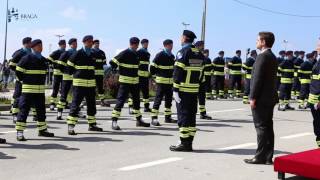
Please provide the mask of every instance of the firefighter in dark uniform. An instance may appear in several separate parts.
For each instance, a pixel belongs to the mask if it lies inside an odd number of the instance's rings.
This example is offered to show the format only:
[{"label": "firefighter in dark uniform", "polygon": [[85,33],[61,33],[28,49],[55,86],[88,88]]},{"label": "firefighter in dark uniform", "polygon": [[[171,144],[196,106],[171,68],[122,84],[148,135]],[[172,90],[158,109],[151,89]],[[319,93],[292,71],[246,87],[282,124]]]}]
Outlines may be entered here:
[{"label": "firefighter in dark uniform", "polygon": [[32,53],[25,56],[20,61],[17,65],[16,70],[16,74],[22,84],[22,93],[20,98],[19,103],[20,112],[19,112],[16,124],[17,136],[17,141],[26,141],[23,133],[26,128],[26,120],[32,104],[35,108],[37,113],[37,127],[39,131],[38,135],[45,137],[53,137],[55,134],[48,132],[47,128],[46,117],[45,94],[45,84],[47,69],[47,59],[41,55],[42,49],[42,44],[41,40],[37,39],[32,41],[31,45],[32,49]]},{"label": "firefighter in dark uniform", "polygon": [[156,90],[156,94],[151,115],[152,119],[151,124],[154,126],[160,126],[158,119],[159,110],[163,96],[165,99],[165,107],[164,111],[165,119],[165,123],[177,123],[177,121],[172,119],[172,111],[171,111],[173,91],[173,70],[175,61],[175,57],[172,53],[173,45],[173,40],[168,39],[163,42],[164,50],[158,53],[155,57],[150,67],[150,72],[152,76],[156,76],[155,79],[157,85]]},{"label": "firefighter in dark uniform", "polygon": [[180,143],[177,145],[169,147],[171,151],[184,151],[188,152],[193,151],[192,145],[194,137],[196,133],[196,117],[198,100],[199,87],[203,78],[203,73],[205,57],[192,43],[196,37],[194,33],[188,30],[184,30],[181,40],[183,48],[177,53],[176,62],[174,68],[174,89],[173,96],[177,104],[178,122],[179,129],[180,135]]},{"label": "firefighter in dark uniform", "polygon": [[73,95],[72,102],[69,115],[67,119],[68,129],[68,135],[76,135],[74,128],[78,121],[81,102],[85,99],[87,104],[87,118],[89,126],[88,131],[96,131],[100,132],[104,130],[98,127],[96,121],[96,88],[95,69],[95,65],[94,56],[92,51],[93,41],[93,36],[87,35],[82,40],[84,47],[74,53],[70,58],[67,63],[70,67],[70,71],[72,72],[73,76]]},{"label": "firefighter in dark uniform", "polygon": [[212,63],[213,68],[212,72],[213,76],[212,83],[213,91],[212,89],[213,98],[215,99],[219,97],[220,98],[224,98],[224,93],[225,75],[225,64],[224,55],[224,51],[220,51],[218,54],[219,56],[214,59]]},{"label": "firefighter in dark uniform", "polygon": [[245,86],[244,90],[243,103],[245,104],[249,104],[250,85],[251,79],[251,74],[253,67],[254,64],[257,56],[257,54],[256,50],[252,50],[250,53],[250,56],[243,65],[242,67],[245,72]]},{"label": "firefighter in dark uniform", "polygon": [[294,80],[292,89],[291,93],[291,97],[295,99],[297,99],[299,97],[300,93],[301,84],[298,76],[298,72],[300,68],[301,65],[304,61],[305,52],[303,51],[299,51],[298,55],[299,56],[295,58],[294,63],[294,71],[295,69],[294,76]]},{"label": "firefighter in dark uniform", "polygon": [[212,120],[212,117],[207,114],[205,105],[206,101],[206,96],[208,84],[210,85],[211,83],[211,79],[212,63],[209,57],[209,51],[208,49],[204,50],[204,41],[198,41],[195,43],[195,47],[198,48],[201,53],[205,56],[205,60],[204,63],[205,63],[203,72],[204,77],[202,82],[200,84],[199,91],[198,95],[199,105],[200,118],[203,119]]},{"label": "firefighter in dark uniform", "polygon": [[279,105],[278,110],[281,111],[290,110],[294,110],[294,108],[290,106],[289,101],[291,98],[291,92],[294,76],[294,71],[293,52],[291,51],[287,51],[286,54],[286,58],[279,66],[279,70],[281,74],[281,82],[279,90],[280,90],[279,101]]},{"label": "firefighter in dark uniform", "polygon": [[311,109],[312,114],[314,121],[313,119],[314,132],[316,136],[316,141],[319,148],[320,148],[320,61],[318,61],[314,66],[312,72],[312,79],[310,85],[310,92],[308,100],[308,105]]},{"label": "firefighter in dark uniform", "polygon": [[142,39],[141,42],[142,48],[137,51],[139,59],[140,64],[139,65],[138,76],[139,74],[139,82],[140,90],[142,93],[142,100],[144,104],[144,112],[151,112],[149,100],[149,77],[150,75],[149,70],[150,58],[150,54],[148,51],[149,41],[146,39]]},{"label": "firefighter in dark uniform", "polygon": [[[11,70],[16,71],[16,66],[24,56],[31,53],[31,44],[32,38],[28,37],[27,37],[22,40],[23,48],[20,49],[14,52],[14,53],[12,56],[12,58],[9,63],[9,66]],[[17,119],[17,115],[19,112],[19,99],[21,95],[21,91],[22,87],[21,83],[19,79],[16,79],[15,85],[15,89],[13,95],[13,99],[11,111],[13,118],[13,122],[15,123]]]},{"label": "firefighter in dark uniform", "polygon": [[60,40],[58,44],[60,48],[57,50],[51,53],[48,58],[51,62],[53,65],[54,69],[53,76],[54,76],[53,87],[52,93],[50,99],[50,110],[53,111],[56,106],[57,100],[57,96],[59,92],[62,82],[62,73],[60,69],[58,68],[61,61],[59,61],[60,56],[65,52],[66,46],[66,41],[64,40]]},{"label": "firefighter in dark uniform", "polygon": [[106,63],[106,56],[104,51],[99,48],[100,46],[100,41],[98,40],[94,40],[94,47],[93,49],[95,62],[95,74],[97,89],[98,93],[98,97],[101,102],[102,107],[107,105],[104,100],[105,100],[104,80],[104,66]]},{"label": "firefighter in dark uniform", "polygon": [[[242,79],[242,74],[241,70],[242,68],[241,51],[239,50],[236,51],[236,56],[235,56],[228,62],[228,66],[230,78],[229,79],[230,83],[229,84],[229,88],[228,93],[230,98],[233,98],[235,94],[236,97],[241,97],[241,93],[242,87],[241,83]],[[234,93],[234,92],[235,91],[237,92]]]},{"label": "firefighter in dark uniform", "polygon": [[59,59],[59,68],[60,70],[63,74],[63,81],[62,81],[60,101],[58,103],[57,107],[58,109],[57,120],[63,120],[62,117],[63,108],[64,110],[68,104],[67,98],[70,90],[72,86],[72,81],[73,79],[71,71],[70,73],[70,68],[67,64],[68,61],[73,54],[76,53],[77,49],[77,39],[73,38],[71,38],[68,42],[70,49],[62,54]]},{"label": "firefighter in dark uniform", "polygon": [[130,38],[130,47],[127,49],[121,52],[109,62],[113,70],[119,68],[119,74],[120,74],[119,78],[120,86],[118,92],[117,103],[112,113],[112,130],[121,130],[117,122],[121,114],[121,110],[124,104],[128,98],[129,94],[131,95],[133,102],[133,111],[137,121],[136,126],[139,127],[150,127],[150,123],[145,123],[142,119],[142,115],[140,111],[139,78],[138,74],[139,64],[139,59],[137,51],[140,41],[137,37]]},{"label": "firefighter in dark uniform", "polygon": [[298,99],[299,104],[298,108],[301,109],[305,109],[307,108],[306,104],[308,99],[308,96],[310,92],[310,88],[311,78],[313,66],[313,55],[314,54],[310,53],[306,55],[307,60],[302,63],[299,70],[298,71],[298,75],[301,85],[300,89],[300,93],[299,100]]},{"label": "firefighter in dark uniform", "polygon": [[[279,65],[285,60],[286,52],[287,51],[280,51],[279,53],[279,57],[277,58],[278,64]],[[277,77],[277,84],[278,94],[280,93],[279,89],[281,82],[281,74],[280,70],[278,70]]]}]

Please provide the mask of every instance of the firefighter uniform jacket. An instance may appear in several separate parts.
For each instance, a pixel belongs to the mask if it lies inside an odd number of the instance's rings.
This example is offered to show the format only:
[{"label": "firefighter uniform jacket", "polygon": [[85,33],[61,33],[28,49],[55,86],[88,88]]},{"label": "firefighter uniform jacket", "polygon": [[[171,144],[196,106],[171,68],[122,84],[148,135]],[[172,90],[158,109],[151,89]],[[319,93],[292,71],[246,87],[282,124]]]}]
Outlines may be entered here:
[{"label": "firefighter uniform jacket", "polygon": [[73,86],[80,87],[94,87],[96,86],[95,73],[95,62],[93,58],[93,53],[91,49],[90,48],[91,53],[87,54],[83,48],[74,53],[68,61],[67,63],[70,67],[70,70],[73,75]]},{"label": "firefighter uniform jacket", "polygon": [[20,60],[25,56],[30,53],[31,53],[31,51],[27,49],[23,48],[20,49],[14,52],[13,56],[12,54],[12,59],[10,60],[9,64],[10,70],[11,68],[14,72],[16,69],[16,67]]},{"label": "firefighter uniform jacket", "polygon": [[320,99],[320,61],[318,61],[314,66],[312,72],[312,78],[310,86],[310,92],[308,102],[309,103],[313,105],[319,103]]},{"label": "firefighter uniform jacket", "polygon": [[95,75],[103,76],[104,74],[104,68],[103,68],[106,63],[106,57],[105,52],[100,49],[93,49],[94,56],[95,62]]},{"label": "firefighter uniform jacket", "polygon": [[236,56],[232,58],[228,63],[228,67],[230,70],[230,75],[241,75],[242,62],[241,58],[240,58]]},{"label": "firefighter uniform jacket", "polygon": [[139,77],[143,77],[148,78],[150,74],[149,73],[150,56],[150,54],[146,49],[142,48],[141,49],[137,51],[137,52],[139,59],[139,68],[138,73]]},{"label": "firefighter uniform jacket", "polygon": [[150,69],[151,75],[155,75],[156,77],[156,83],[161,84],[173,84],[173,72],[175,60],[175,56],[174,55],[170,53],[171,54],[167,53],[164,49],[164,51],[159,52],[155,57],[152,64],[151,63]]},{"label": "firefighter uniform jacket", "polygon": [[59,59],[59,65],[58,67],[63,74],[63,80],[70,80],[74,79],[72,77],[72,73],[70,72],[70,68],[68,64],[67,63],[70,58],[76,51],[77,50],[70,49],[69,50],[63,53],[62,54]]},{"label": "firefighter uniform jacket", "polygon": [[302,63],[304,62],[304,60],[298,57],[299,58],[295,58],[294,63],[294,68],[295,72],[294,73],[294,77],[298,77],[298,72]]},{"label": "firefighter uniform jacket", "polygon": [[251,73],[253,68],[254,62],[255,64],[255,59],[251,57],[249,57],[249,59],[248,57],[246,61],[242,66],[243,69],[246,73],[246,79],[251,79],[251,75],[252,75]]},{"label": "firefighter uniform jacket", "polygon": [[63,65],[61,61],[60,60],[61,55],[66,51],[63,49],[59,49],[53,52],[49,55],[48,59],[53,65],[54,71],[54,75],[62,75],[62,71],[59,69],[59,65],[61,64]]},{"label": "firefighter uniform jacket", "polygon": [[174,91],[177,92],[181,92],[194,94],[198,94],[199,90],[200,83],[202,82],[203,78],[204,61],[205,57],[204,56],[195,46],[191,45],[183,47],[179,52],[178,52],[174,68],[174,77],[173,75],[174,83]]},{"label": "firefighter uniform jacket", "polygon": [[223,76],[225,75],[224,70],[225,66],[225,62],[223,58],[221,57],[217,57],[213,60],[212,64],[212,68],[213,68],[212,72],[214,76]]},{"label": "firefighter uniform jacket", "polygon": [[119,68],[119,72],[120,76],[119,77],[119,81],[120,83],[133,84],[138,84],[139,82],[138,70],[139,68],[139,60],[137,52],[129,48],[121,52],[115,57],[110,61],[110,64],[113,69]]},{"label": "firefighter uniform jacket", "polygon": [[291,84],[293,83],[294,73],[294,64],[293,60],[285,59],[287,60],[285,60],[279,65],[278,70],[280,71],[281,75],[281,83],[284,84]]},{"label": "firefighter uniform jacket", "polygon": [[311,83],[311,79],[313,64],[309,60],[304,62],[301,65],[299,70],[298,71],[298,76],[300,80],[301,84],[309,84]]},{"label": "firefighter uniform jacket", "polygon": [[212,72],[213,67],[212,62],[210,58],[205,58],[204,64],[205,62],[204,69],[204,75],[208,77],[209,75],[211,78]]},{"label": "firefighter uniform jacket", "polygon": [[[282,57],[278,57],[277,60],[278,62],[278,66],[286,59]],[[281,77],[281,73],[279,67],[278,69],[277,76],[280,77]]]},{"label": "firefighter uniform jacket", "polygon": [[47,69],[48,69],[47,62],[46,58],[42,57],[40,58],[35,55],[33,53],[27,55],[23,57],[17,65],[16,68],[16,74],[18,78],[22,83],[22,93],[37,93],[35,94],[41,93],[45,94],[45,85]]}]

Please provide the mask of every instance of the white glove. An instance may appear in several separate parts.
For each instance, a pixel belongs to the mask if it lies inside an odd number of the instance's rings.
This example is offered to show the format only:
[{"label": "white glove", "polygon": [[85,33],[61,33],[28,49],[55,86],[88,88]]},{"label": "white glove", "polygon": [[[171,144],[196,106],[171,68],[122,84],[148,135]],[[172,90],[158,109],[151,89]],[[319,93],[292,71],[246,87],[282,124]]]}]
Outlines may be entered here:
[{"label": "white glove", "polygon": [[173,92],[173,97],[175,101],[179,104],[181,102],[181,98],[179,97],[179,93],[177,92]]}]

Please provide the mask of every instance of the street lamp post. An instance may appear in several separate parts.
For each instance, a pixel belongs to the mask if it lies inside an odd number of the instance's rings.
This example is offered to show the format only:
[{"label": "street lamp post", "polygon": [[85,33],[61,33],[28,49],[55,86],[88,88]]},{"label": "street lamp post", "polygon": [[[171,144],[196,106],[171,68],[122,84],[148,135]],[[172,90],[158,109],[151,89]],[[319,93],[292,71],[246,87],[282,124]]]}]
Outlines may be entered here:
[{"label": "street lamp post", "polygon": [[6,60],[6,56],[7,46],[7,36],[8,22],[8,17],[9,13],[8,10],[9,12],[8,7],[8,1],[10,0],[7,0],[6,3],[6,12],[5,10],[6,14],[5,31],[5,37],[4,52],[4,60]]},{"label": "street lamp post", "polygon": [[183,22],[182,21],[182,25],[185,27],[185,31],[189,25],[190,27],[190,24]]},{"label": "street lamp post", "polygon": [[64,35],[60,35],[58,34],[54,36],[58,37],[59,41],[60,41],[63,36],[64,38]]}]

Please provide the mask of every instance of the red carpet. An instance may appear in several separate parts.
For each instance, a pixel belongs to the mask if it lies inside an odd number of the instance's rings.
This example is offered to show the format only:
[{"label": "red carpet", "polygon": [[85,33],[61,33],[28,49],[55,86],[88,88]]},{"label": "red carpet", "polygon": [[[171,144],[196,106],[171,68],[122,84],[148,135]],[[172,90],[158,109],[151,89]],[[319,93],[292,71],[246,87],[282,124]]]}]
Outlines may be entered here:
[{"label": "red carpet", "polygon": [[294,174],[300,176],[309,178],[320,179],[320,149],[316,149],[318,150],[313,150],[284,156],[275,158],[274,167],[275,172]]}]

